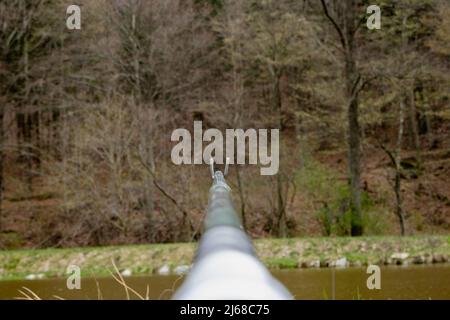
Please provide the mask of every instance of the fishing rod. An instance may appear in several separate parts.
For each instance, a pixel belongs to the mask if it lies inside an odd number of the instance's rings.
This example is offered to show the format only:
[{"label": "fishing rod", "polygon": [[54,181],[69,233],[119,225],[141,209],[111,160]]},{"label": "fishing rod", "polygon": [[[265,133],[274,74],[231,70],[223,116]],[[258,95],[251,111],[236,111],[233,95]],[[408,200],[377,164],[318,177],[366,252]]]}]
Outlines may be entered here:
[{"label": "fishing rod", "polygon": [[258,258],[256,254],[251,240],[244,230],[240,219],[232,203],[230,186],[226,182],[225,177],[228,173],[230,161],[227,157],[224,172],[214,170],[214,161],[210,158],[210,171],[213,182],[209,192],[209,198],[207,212],[204,224],[204,233],[199,243],[193,265],[184,282],[172,298],[177,300],[194,299],[226,300],[230,299],[247,300],[260,300],[293,299],[292,294],[277,280],[271,274]]}]

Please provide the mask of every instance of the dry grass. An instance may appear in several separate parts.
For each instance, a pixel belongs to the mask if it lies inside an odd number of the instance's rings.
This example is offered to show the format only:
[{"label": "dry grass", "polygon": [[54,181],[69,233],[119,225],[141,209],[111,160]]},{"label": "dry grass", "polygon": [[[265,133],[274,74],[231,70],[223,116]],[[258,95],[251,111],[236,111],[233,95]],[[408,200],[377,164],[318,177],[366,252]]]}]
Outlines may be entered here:
[{"label": "dry grass", "polygon": [[[132,296],[140,300],[150,300],[150,288],[147,284],[145,294],[141,294],[129,285],[128,285],[116,264],[114,259],[110,259],[114,270],[110,270],[110,274],[115,281],[125,290],[126,300],[132,300]],[[22,295],[14,299],[21,300],[43,300],[39,295],[29,288],[24,286],[17,291]],[[183,279],[184,275],[180,275],[173,283],[171,288],[166,289],[162,291],[158,299],[159,300],[163,299],[165,295],[169,295],[169,297],[175,292],[175,288],[178,282]],[[97,300],[103,300],[103,294],[101,290],[100,286],[97,280],[95,280],[97,289]],[[56,295],[51,296],[57,300],[67,300]]]}]

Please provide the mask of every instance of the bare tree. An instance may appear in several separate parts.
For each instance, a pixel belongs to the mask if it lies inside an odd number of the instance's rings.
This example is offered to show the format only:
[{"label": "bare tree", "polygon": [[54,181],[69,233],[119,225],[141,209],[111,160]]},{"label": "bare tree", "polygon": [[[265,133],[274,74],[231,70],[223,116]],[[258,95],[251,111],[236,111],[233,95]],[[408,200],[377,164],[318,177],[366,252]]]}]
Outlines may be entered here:
[{"label": "bare tree", "polygon": [[405,221],[405,215],[402,196],[401,187],[402,172],[401,157],[403,139],[404,129],[404,113],[405,105],[403,99],[399,102],[398,121],[398,129],[396,146],[394,151],[389,150],[384,144],[380,143],[381,148],[385,151],[391,161],[395,171],[394,178],[394,184],[393,189],[395,194],[396,204],[396,209],[395,211],[398,218],[402,237],[406,234]]},{"label": "bare tree", "polygon": [[322,9],[325,16],[337,34],[339,50],[343,60],[343,76],[345,80],[345,88],[348,131],[348,167],[351,192],[352,217],[351,220],[351,235],[358,236],[363,234],[363,224],[361,206],[361,132],[359,117],[359,95],[361,88],[361,74],[357,67],[356,38],[356,34],[363,21],[358,13],[362,6],[361,2],[357,0],[341,1],[333,1],[321,0]]},{"label": "bare tree", "polygon": [[[261,82],[267,84],[268,94],[264,96],[264,103],[268,108],[256,110],[259,114],[261,122],[282,130],[286,129],[286,118],[287,108],[283,103],[283,88],[282,79],[288,67],[302,63],[305,59],[305,52],[309,43],[305,40],[305,28],[306,21],[300,16],[289,11],[292,4],[288,1],[275,2],[270,1],[260,4],[255,8],[250,8],[248,3],[241,3],[237,1],[227,4],[219,29],[225,40],[225,44],[231,58],[234,73],[238,70],[244,74],[244,78],[256,83]],[[282,133],[280,145],[281,168],[275,180],[274,201],[275,206],[273,214],[274,218],[273,228],[279,236],[287,236],[286,216],[287,196],[289,192],[289,178],[291,174],[284,159],[288,157],[286,143]],[[240,99],[240,88],[234,88],[235,99]],[[246,72],[253,72],[252,77]],[[256,117],[252,116],[253,124]],[[255,79],[255,69],[258,72]],[[238,61],[239,68],[235,69]],[[240,177],[238,171],[238,185]]]}]

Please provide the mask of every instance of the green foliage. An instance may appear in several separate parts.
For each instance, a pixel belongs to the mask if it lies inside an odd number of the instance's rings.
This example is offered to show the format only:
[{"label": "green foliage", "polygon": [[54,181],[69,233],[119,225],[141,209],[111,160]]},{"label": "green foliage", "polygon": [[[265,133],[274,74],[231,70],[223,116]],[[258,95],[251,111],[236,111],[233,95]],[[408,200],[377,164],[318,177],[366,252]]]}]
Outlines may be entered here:
[{"label": "green foliage", "polygon": [[[327,235],[336,235],[341,236],[346,235],[350,235],[351,227],[351,220],[352,210],[350,206],[350,189],[348,185],[341,185],[336,190],[336,197],[331,201],[327,203],[323,208],[318,211],[317,216],[322,223],[325,229],[328,230]],[[373,204],[367,193],[362,192],[362,201],[361,205],[363,214],[363,226],[370,224],[371,219],[368,218],[367,212],[373,208]]]},{"label": "green foliage", "polygon": [[[344,179],[340,178],[339,173],[335,170],[326,167],[310,157],[306,155],[303,168],[298,171],[297,176],[297,184],[303,192],[306,192],[311,198],[315,199],[316,216],[324,230],[324,234],[328,236],[333,235],[342,236],[350,234],[351,224],[350,190],[349,186]],[[385,228],[383,221],[378,213],[378,209],[368,193],[362,192],[361,197],[361,201],[363,216],[363,225],[368,234],[381,234]],[[321,204],[320,208],[317,204]]]},{"label": "green foliage", "polygon": [[363,212],[363,225],[365,228],[365,235],[377,235],[384,234],[388,228],[388,223],[385,217],[393,214],[392,212],[386,211],[373,205],[372,205]]},{"label": "green foliage", "polygon": [[367,254],[365,254],[357,252],[352,252],[345,255],[345,256],[349,262],[360,262],[364,264],[367,263],[368,259],[368,258]]},{"label": "green foliage", "polygon": [[344,184],[344,182],[340,181],[338,172],[328,168],[317,161],[307,152],[303,156],[304,161],[303,166],[297,173],[297,177],[296,181],[298,186],[304,191],[309,193],[319,201],[324,201],[331,198],[336,194],[334,190],[341,188]]},{"label": "green foliage", "polygon": [[271,268],[288,269],[294,269],[298,267],[298,263],[296,259],[288,257],[285,257],[281,258],[272,258],[268,260],[267,260],[266,264]]},{"label": "green foliage", "polygon": [[344,210],[342,215],[338,218],[340,223],[336,224],[335,213],[341,205],[342,200],[346,198],[348,193],[348,188],[345,183],[339,180],[337,172],[324,166],[312,158],[308,154],[304,158],[304,166],[297,172],[297,184],[302,191],[307,193],[317,203],[321,204],[322,208],[318,209],[316,215],[323,227],[326,235],[330,235],[336,233],[336,229],[339,225],[338,229],[342,229],[342,225],[349,225],[347,210]]},{"label": "green foliage", "polygon": [[1,245],[7,249],[15,249],[19,248],[23,246],[23,239],[21,235],[15,232],[3,232],[5,233],[0,233],[0,241]]},{"label": "green foliage", "polygon": [[3,264],[3,268],[6,270],[10,270],[12,271],[16,270],[16,269],[19,265],[21,261],[22,260],[18,257],[12,257],[6,261],[7,262]]}]

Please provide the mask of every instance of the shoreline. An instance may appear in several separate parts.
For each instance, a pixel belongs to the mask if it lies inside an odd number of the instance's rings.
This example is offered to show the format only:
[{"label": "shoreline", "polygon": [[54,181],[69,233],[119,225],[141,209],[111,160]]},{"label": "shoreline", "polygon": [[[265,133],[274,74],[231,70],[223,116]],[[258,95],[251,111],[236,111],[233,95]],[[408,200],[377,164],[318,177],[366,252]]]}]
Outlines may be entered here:
[{"label": "shoreline", "polygon": [[[450,262],[450,236],[415,236],[409,237],[378,236],[355,238],[347,237],[323,238],[258,239],[253,241],[257,253],[262,262],[271,270],[285,269],[362,267],[370,264],[385,265],[401,265],[440,264]],[[79,248],[22,250],[0,251],[0,280],[15,280],[26,279],[31,280],[63,277],[67,277],[66,270],[69,265],[76,265],[80,267],[82,276],[93,277],[109,276],[114,270],[114,264],[124,276],[182,274],[189,270],[196,248],[196,243],[175,243],[173,244],[153,244]]]}]

